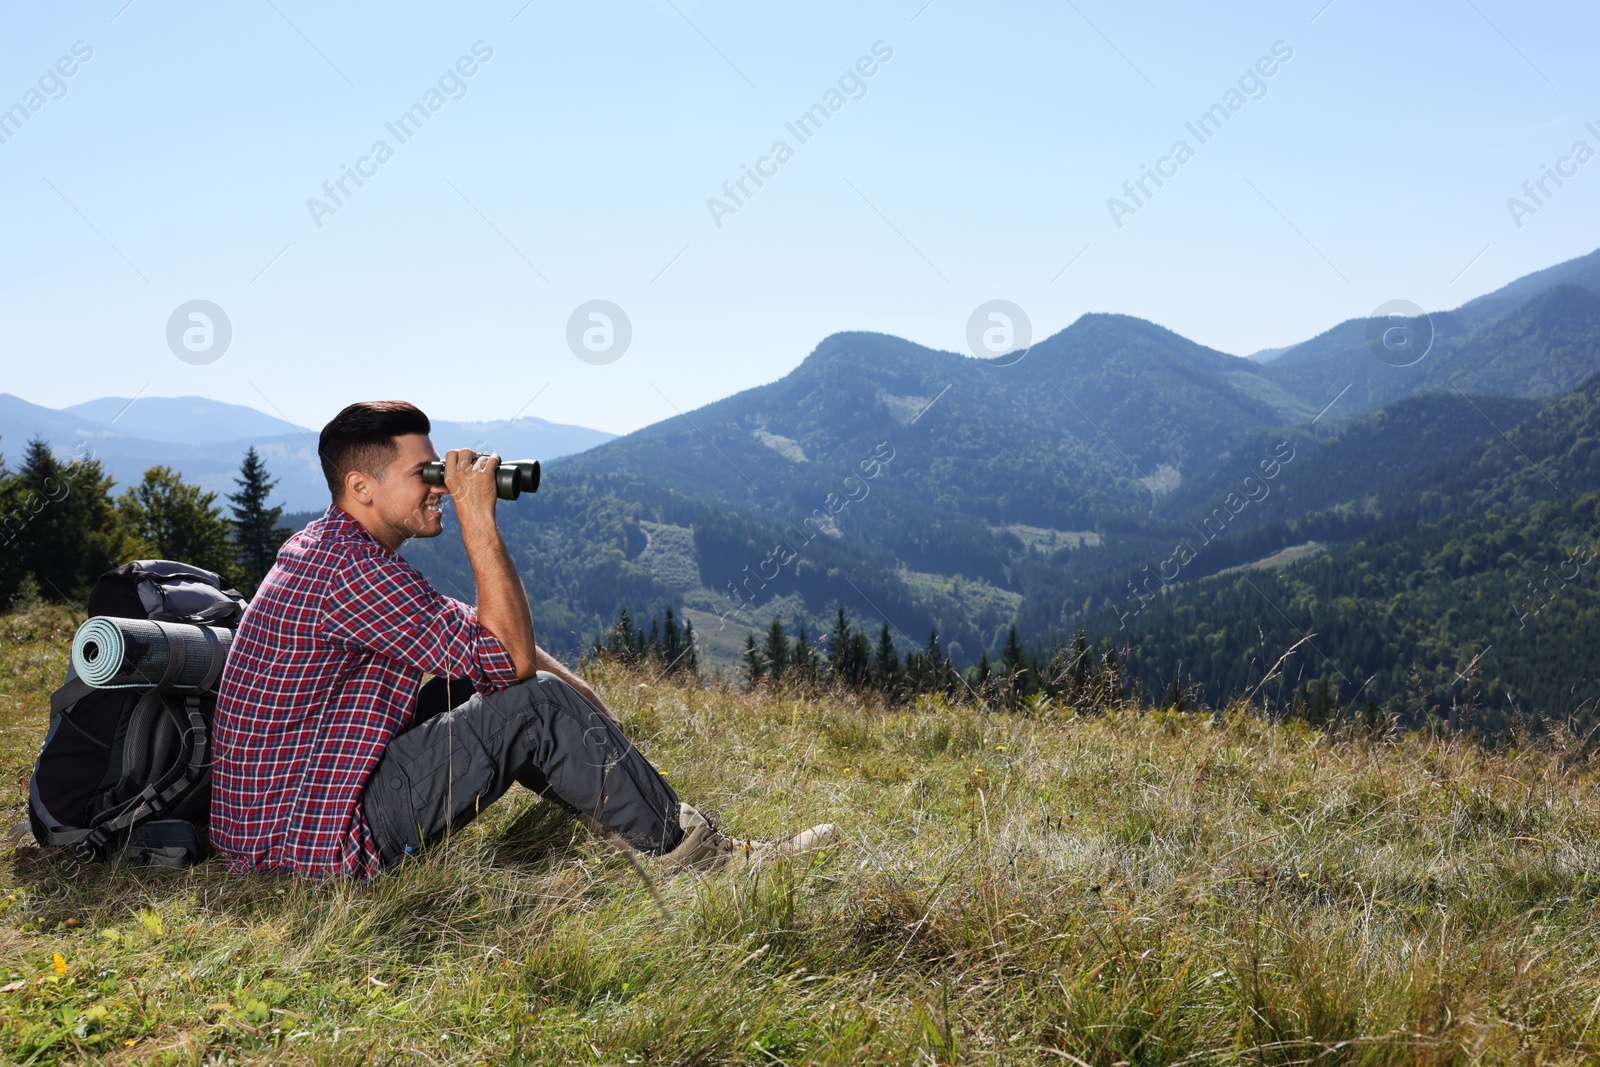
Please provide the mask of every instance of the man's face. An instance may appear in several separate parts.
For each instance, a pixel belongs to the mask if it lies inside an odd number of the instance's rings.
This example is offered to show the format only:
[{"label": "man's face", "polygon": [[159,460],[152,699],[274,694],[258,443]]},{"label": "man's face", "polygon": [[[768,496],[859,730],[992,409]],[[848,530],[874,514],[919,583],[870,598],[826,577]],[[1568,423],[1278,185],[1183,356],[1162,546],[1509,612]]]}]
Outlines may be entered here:
[{"label": "man's face", "polygon": [[439,459],[428,435],[408,434],[394,437],[399,451],[386,470],[382,479],[371,483],[377,519],[399,540],[414,537],[435,537],[443,532],[441,503],[448,494],[446,487],[425,484],[421,476],[422,465]]}]

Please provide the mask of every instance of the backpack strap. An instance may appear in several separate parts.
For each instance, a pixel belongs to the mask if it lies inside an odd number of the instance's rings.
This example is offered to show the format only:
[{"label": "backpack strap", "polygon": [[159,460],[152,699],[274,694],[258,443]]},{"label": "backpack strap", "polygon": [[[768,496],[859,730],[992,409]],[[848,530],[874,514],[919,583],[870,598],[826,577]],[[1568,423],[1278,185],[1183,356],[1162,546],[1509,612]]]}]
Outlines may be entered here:
[{"label": "backpack strap", "polygon": [[52,716],[59,715],[68,707],[96,690],[81,679],[74,675],[50,695],[50,710]]},{"label": "backpack strap", "polygon": [[[112,839],[122,830],[165,812],[174,800],[209,773],[209,737],[198,694],[192,693],[185,698],[185,709],[191,741],[188,760],[174,768],[163,781],[149,783],[136,796],[97,817],[93,826],[85,831],[71,833],[81,850],[90,856],[104,855]],[[61,841],[66,845],[74,841]]]},{"label": "backpack strap", "polygon": [[161,677],[155,684],[152,692],[159,693],[172,687],[181,675],[187,659],[187,644],[174,624],[152,620],[167,638],[168,661]]},{"label": "backpack strap", "polygon": [[[203,624],[200,629],[210,648],[210,660],[211,666],[206,675],[195,688],[196,692],[210,691],[216,685],[224,668],[228,650],[223,648],[221,639],[212,626]],[[225,605],[218,605],[218,609],[224,609]]]},{"label": "backpack strap", "polygon": [[52,693],[50,699],[51,722],[60,721],[87,740],[101,748],[111,749],[112,743],[90,733],[77,723],[71,714],[65,714],[76,702],[97,691],[81,679],[69,662],[64,684]]},{"label": "backpack strap", "polygon": [[115,789],[119,792],[144,784],[157,765],[151,757],[152,737],[158,732],[159,718],[165,710],[162,692],[158,689],[144,693],[130,715],[123,747],[123,761],[122,773]]}]

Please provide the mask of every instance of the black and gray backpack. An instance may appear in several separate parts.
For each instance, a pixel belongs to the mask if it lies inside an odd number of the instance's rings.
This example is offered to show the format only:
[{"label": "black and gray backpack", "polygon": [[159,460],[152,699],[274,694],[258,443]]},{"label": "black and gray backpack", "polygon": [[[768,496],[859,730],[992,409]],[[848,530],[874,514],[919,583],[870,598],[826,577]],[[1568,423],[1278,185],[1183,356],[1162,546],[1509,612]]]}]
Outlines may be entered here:
[{"label": "black and gray backpack", "polygon": [[[148,687],[107,689],[90,687],[69,664],[64,684],[51,695],[49,725],[29,786],[29,822],[40,845],[73,848],[84,860],[97,861],[124,855],[136,861],[180,868],[200,861],[210,854],[205,832],[210,806],[211,722],[223,661],[219,655],[198,685],[174,686],[184,664],[176,663]],[[88,615],[236,629],[248,602],[217,573],[179,562],[140,559],[103,574],[88,597]]]}]

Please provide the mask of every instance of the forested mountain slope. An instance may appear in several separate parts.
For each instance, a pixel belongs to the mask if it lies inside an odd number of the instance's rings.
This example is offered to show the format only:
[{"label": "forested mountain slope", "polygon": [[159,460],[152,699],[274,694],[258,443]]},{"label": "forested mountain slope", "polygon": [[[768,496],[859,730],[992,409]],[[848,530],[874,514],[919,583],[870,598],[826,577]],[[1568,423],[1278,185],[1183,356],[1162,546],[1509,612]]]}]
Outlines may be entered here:
[{"label": "forested mountain slope", "polygon": [[1291,544],[1344,521],[1378,525],[1343,547],[1285,567],[1238,570],[1122,602],[1093,632],[1128,642],[1143,686],[1165,688],[1176,678],[1214,700],[1256,685],[1279,656],[1304,637],[1287,678],[1328,680],[1336,697],[1398,703],[1409,693],[1443,714],[1475,701],[1484,729],[1497,730],[1517,707],[1557,718],[1572,714],[1592,724],[1600,691],[1600,487],[1600,381],[1600,376],[1466,453],[1401,475],[1345,506],[1285,522],[1276,540]]}]

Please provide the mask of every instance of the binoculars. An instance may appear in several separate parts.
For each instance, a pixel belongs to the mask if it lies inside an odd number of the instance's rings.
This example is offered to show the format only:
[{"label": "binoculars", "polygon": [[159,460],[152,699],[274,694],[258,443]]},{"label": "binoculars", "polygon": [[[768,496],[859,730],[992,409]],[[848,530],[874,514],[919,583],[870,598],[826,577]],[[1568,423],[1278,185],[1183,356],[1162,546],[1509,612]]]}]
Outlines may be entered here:
[{"label": "binoculars", "polygon": [[[523,492],[534,493],[539,488],[541,474],[539,460],[502,461],[496,472],[496,494],[499,499],[516,500]],[[432,485],[444,485],[444,463],[439,460],[423,465],[420,472],[424,483]]]}]

